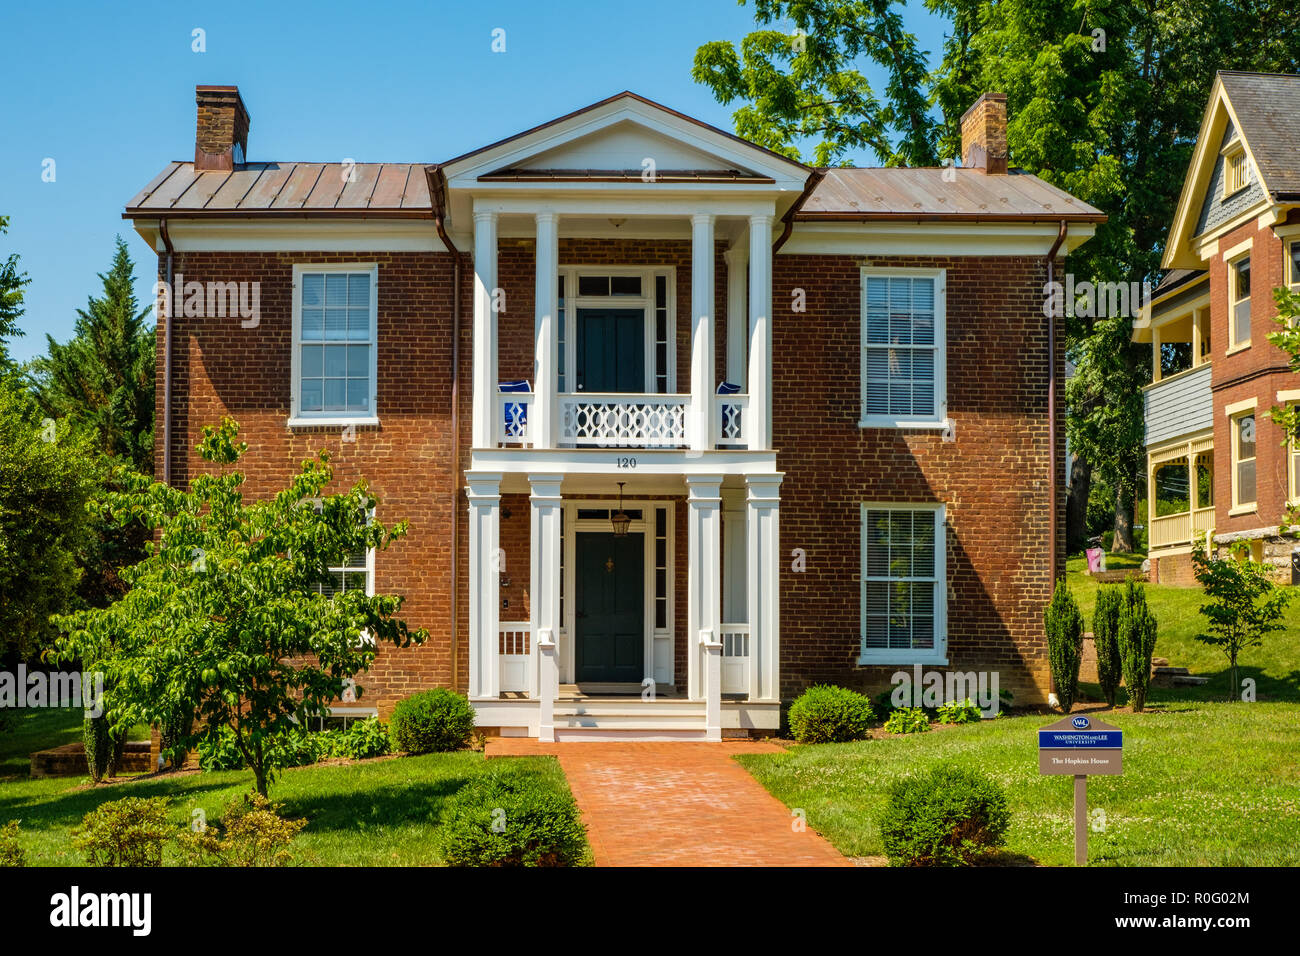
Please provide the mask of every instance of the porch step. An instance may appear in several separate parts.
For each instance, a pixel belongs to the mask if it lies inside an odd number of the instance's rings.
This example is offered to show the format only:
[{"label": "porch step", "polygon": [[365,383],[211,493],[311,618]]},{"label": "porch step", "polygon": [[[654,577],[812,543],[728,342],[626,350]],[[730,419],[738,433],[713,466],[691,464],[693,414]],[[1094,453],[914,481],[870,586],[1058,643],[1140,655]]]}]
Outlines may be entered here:
[{"label": "porch step", "polygon": [[566,699],[560,698],[554,703],[554,713],[557,718],[562,715],[576,716],[638,715],[656,719],[663,717],[674,718],[681,715],[690,715],[704,719],[705,709],[703,702],[684,699],[658,699],[651,701],[643,701],[637,698],[618,698],[610,699],[590,698]]},{"label": "porch step", "polygon": [[666,700],[644,701],[634,699],[590,699],[557,701],[554,710],[554,722],[557,738],[572,740],[620,739],[625,740],[662,740],[702,738],[705,732],[706,710],[702,702],[686,700]]},{"label": "porch step", "polygon": [[565,727],[558,724],[554,727],[557,742],[610,741],[639,742],[706,740],[706,732],[702,725],[697,729],[667,729],[651,727],[644,728],[624,727],[615,728],[607,727]]}]

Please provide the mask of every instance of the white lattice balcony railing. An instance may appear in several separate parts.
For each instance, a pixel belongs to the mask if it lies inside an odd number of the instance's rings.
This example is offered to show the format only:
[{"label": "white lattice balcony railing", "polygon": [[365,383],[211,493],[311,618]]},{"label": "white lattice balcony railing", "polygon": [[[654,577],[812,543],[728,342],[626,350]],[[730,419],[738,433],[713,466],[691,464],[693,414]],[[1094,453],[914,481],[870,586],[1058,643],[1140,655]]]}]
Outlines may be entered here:
[{"label": "white lattice balcony railing", "polygon": [[498,447],[518,446],[522,447],[532,444],[530,426],[531,408],[535,395],[530,392],[499,392],[496,397],[495,420],[495,429],[496,443]]},{"label": "white lattice balcony railing", "polygon": [[578,393],[560,395],[560,444],[572,447],[683,447],[687,444],[686,429],[686,414],[690,401],[690,395],[666,394]]},{"label": "white lattice balcony railing", "polygon": [[749,447],[746,432],[746,423],[749,398],[746,394],[714,395],[714,403],[717,410],[718,430],[716,443],[719,448],[743,447]]}]

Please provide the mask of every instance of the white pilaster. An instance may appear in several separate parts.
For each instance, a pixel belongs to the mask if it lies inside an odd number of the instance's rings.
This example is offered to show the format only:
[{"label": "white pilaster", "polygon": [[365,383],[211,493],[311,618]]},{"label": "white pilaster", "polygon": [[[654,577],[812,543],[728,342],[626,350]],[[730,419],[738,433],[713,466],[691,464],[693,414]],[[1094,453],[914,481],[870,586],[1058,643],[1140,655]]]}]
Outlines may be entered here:
[{"label": "white pilaster", "polygon": [[747,364],[747,291],[748,236],[741,236],[724,254],[727,270],[727,331],[726,380],[739,386],[745,392],[748,373]]},{"label": "white pilaster", "polygon": [[533,686],[530,693],[539,701],[539,740],[554,741],[554,702],[558,692],[558,636],[561,625],[560,621],[561,475],[529,475],[531,523],[530,528],[530,615],[533,665]]},{"label": "white pilaster", "polygon": [[722,506],[722,552],[723,558],[722,621],[729,624],[746,623],[748,619],[746,531],[747,515],[746,492],[745,488],[725,488],[721,490]]},{"label": "white pilaster", "polygon": [[499,697],[499,587],[502,564],[499,536],[500,473],[466,472],[467,494],[469,501],[469,695],[472,700]]},{"label": "white pilaster", "polygon": [[751,699],[779,700],[780,691],[779,676],[779,591],[781,552],[779,529],[779,491],[783,475],[747,475],[748,505],[747,538],[747,582],[750,636],[751,671],[750,676]]},{"label": "white pilaster", "polygon": [[558,350],[558,217],[551,211],[536,213],[535,274],[535,393],[529,422],[533,448],[555,448],[555,410],[557,406],[558,372],[557,356]]},{"label": "white pilaster", "polygon": [[496,403],[498,389],[497,318],[493,308],[494,293],[497,283],[497,215],[494,211],[476,210],[474,214],[474,285],[473,308],[473,405],[472,440],[474,448],[494,447]]},{"label": "white pilaster", "polygon": [[691,400],[689,433],[690,447],[696,451],[712,448],[713,424],[713,401],[716,349],[713,317],[714,305],[714,216],[707,214],[697,214],[692,217],[692,252]]},{"label": "white pilaster", "polygon": [[772,216],[750,216],[749,287],[749,367],[747,387],[749,396],[747,432],[749,439],[749,449],[772,449],[772,259]]},{"label": "white pilaster", "polygon": [[721,500],[720,495],[721,475],[687,476],[688,496],[688,686],[691,699],[706,701],[706,740],[721,740],[721,611],[720,590]]}]

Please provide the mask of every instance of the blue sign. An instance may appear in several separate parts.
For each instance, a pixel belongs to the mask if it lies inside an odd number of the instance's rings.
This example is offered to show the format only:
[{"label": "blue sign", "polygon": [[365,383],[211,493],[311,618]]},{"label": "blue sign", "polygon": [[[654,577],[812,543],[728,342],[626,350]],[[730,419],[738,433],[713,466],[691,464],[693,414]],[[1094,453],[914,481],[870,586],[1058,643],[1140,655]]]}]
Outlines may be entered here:
[{"label": "blue sign", "polygon": [[1076,748],[1109,749],[1120,749],[1122,745],[1122,732],[1117,730],[1113,731],[1099,731],[1083,732],[1072,730],[1039,730],[1039,749]]}]

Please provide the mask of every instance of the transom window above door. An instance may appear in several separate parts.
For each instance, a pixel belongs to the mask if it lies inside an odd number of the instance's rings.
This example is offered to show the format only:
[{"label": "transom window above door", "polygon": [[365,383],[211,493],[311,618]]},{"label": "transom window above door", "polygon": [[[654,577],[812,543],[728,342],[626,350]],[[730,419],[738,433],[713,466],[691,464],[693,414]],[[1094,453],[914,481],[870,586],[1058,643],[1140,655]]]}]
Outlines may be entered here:
[{"label": "transom window above door", "polygon": [[676,392],[676,336],[675,269],[658,267],[563,267],[558,278],[558,386],[560,393],[625,392],[668,394]]}]

